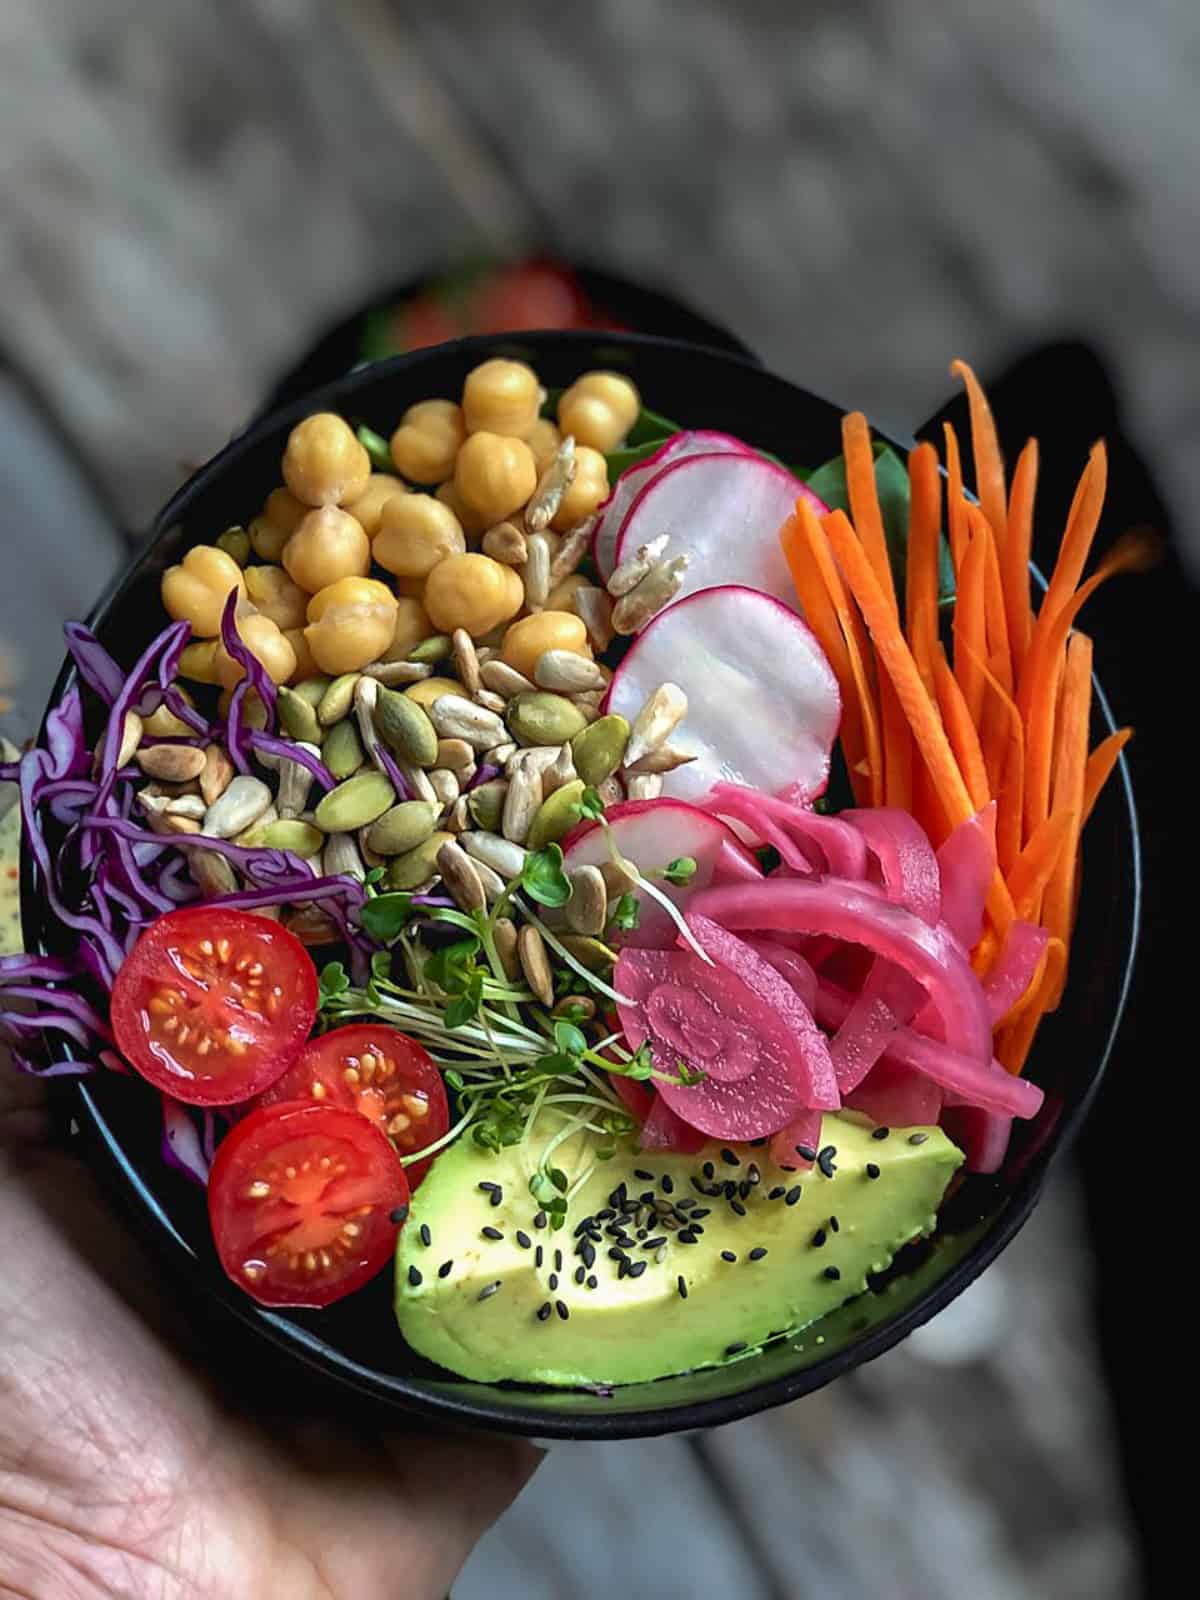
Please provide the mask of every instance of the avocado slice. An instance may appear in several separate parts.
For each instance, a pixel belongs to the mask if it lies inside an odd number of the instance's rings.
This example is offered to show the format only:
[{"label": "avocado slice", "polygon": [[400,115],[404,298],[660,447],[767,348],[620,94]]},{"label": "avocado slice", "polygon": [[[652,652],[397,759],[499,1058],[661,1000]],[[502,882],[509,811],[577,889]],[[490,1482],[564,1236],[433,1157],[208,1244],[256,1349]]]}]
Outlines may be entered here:
[{"label": "avocado slice", "polygon": [[[786,1171],[766,1159],[767,1150],[711,1144],[694,1156],[627,1150],[595,1166],[570,1202],[564,1227],[537,1226],[539,1206],[527,1187],[537,1149],[513,1147],[495,1155],[462,1138],[439,1157],[415,1195],[397,1253],[396,1308],[400,1331],[413,1350],[462,1376],[481,1381],[512,1380],[558,1386],[636,1383],[724,1362],[778,1334],[804,1328],[866,1288],[868,1274],[884,1269],[900,1246],[935,1227],[937,1206],[963,1155],[937,1127],[881,1132],[856,1115],[825,1115],[819,1163],[809,1171]],[[567,1172],[582,1173],[590,1161],[589,1136],[577,1135],[558,1148],[554,1160]]]}]

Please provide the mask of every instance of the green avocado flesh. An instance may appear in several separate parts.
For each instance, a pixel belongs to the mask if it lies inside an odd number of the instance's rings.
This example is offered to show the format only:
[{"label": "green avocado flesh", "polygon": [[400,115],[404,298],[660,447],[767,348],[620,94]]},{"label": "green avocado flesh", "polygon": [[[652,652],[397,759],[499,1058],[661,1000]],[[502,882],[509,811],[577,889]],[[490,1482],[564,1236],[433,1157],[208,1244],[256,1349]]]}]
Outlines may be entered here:
[{"label": "green avocado flesh", "polygon": [[[893,1130],[878,1140],[869,1125],[842,1115],[825,1115],[822,1126],[823,1169],[787,1171],[766,1160],[766,1151],[739,1147],[732,1166],[716,1143],[689,1157],[630,1150],[598,1163],[570,1201],[564,1227],[535,1226],[539,1208],[528,1187],[536,1152],[516,1146],[494,1155],[463,1138],[439,1157],[415,1195],[397,1253],[396,1308],[401,1335],[416,1352],[463,1376],[481,1381],[511,1380],[557,1386],[634,1383],[719,1364],[775,1335],[804,1328],[866,1288],[868,1274],[886,1268],[899,1246],[934,1229],[937,1207],[962,1155],[939,1129]],[[593,1264],[585,1267],[578,1224],[610,1208],[623,1197],[636,1204],[653,1192],[655,1215],[625,1216],[626,1245],[611,1232],[621,1221],[612,1216],[597,1218]],[[569,1173],[582,1173],[589,1162],[587,1134],[560,1145],[553,1160]],[[682,1200],[685,1214],[697,1219],[695,1243],[677,1212],[673,1229],[661,1214]],[[622,1248],[636,1267],[624,1276],[609,1251]],[[742,1196],[756,1160],[761,1176]],[[732,1181],[741,1187],[728,1198],[724,1186]]]}]

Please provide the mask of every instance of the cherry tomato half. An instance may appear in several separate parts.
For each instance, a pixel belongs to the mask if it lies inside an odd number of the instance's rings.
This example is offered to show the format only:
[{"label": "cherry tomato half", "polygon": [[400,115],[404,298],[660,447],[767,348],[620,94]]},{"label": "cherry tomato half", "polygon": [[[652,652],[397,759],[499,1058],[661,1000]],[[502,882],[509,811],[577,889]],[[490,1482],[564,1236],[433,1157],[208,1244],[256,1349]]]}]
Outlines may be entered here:
[{"label": "cherry tomato half", "polygon": [[118,973],[111,998],[111,1020],[120,1052],[143,1077],[188,1105],[222,1105],[246,1101],[261,1092],[285,1071],[310,1033],[319,1000],[316,967],[296,936],[267,918],[233,909],[186,907],[159,917],[143,934]]},{"label": "cherry tomato half", "polygon": [[[281,1079],[261,1096],[263,1106],[288,1100],[341,1106],[364,1114],[390,1137],[400,1156],[423,1148],[441,1138],[450,1125],[447,1098],[440,1072],[422,1045],[395,1029],[378,1023],[346,1026],[310,1041]],[[405,1169],[411,1187],[416,1187],[431,1163],[424,1160]]]},{"label": "cherry tomato half", "polygon": [[386,1136],[360,1114],[339,1107],[287,1102],[257,1109],[235,1126],[219,1147],[208,1182],[209,1213],[217,1252],[228,1276],[259,1303],[274,1306],[322,1307],[351,1293],[375,1276],[393,1255],[398,1229],[406,1216],[410,1193],[403,1169]]}]

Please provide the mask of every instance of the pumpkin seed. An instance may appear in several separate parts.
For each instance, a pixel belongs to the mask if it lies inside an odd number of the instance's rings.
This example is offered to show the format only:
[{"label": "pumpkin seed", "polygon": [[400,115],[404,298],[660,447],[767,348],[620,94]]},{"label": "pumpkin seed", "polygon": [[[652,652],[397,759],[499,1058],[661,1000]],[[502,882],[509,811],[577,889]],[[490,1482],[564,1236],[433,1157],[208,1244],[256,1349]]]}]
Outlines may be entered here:
[{"label": "pumpkin seed", "polygon": [[402,855],[414,849],[433,833],[440,807],[425,801],[417,800],[402,802],[393,806],[372,824],[367,835],[369,847],[381,856],[395,856]]},{"label": "pumpkin seed", "polygon": [[343,720],[349,713],[354,702],[354,697],[360,674],[356,672],[339,675],[328,686],[317,708],[318,719],[323,726],[331,726]]},{"label": "pumpkin seed", "polygon": [[560,941],[565,949],[583,966],[590,971],[599,972],[612,965],[614,958],[613,952],[601,941],[596,938],[569,933],[565,933],[560,936]]},{"label": "pumpkin seed", "polygon": [[293,692],[309,703],[315,709],[319,708],[321,702],[333,680],[326,676],[318,676],[301,682],[293,686]]},{"label": "pumpkin seed", "polygon": [[321,830],[309,823],[295,819],[281,819],[262,825],[256,825],[252,831],[252,840],[247,840],[252,846],[287,850],[306,860],[314,858],[321,851],[325,837]]},{"label": "pumpkin seed", "polygon": [[251,775],[236,776],[215,802],[209,806],[204,819],[203,832],[207,835],[219,838],[233,838],[258,821],[273,803],[271,791],[265,783]]},{"label": "pumpkin seed", "polygon": [[412,891],[427,885],[438,874],[437,857],[443,845],[454,840],[452,834],[440,830],[405,854],[394,858],[388,866],[385,882],[389,890]]},{"label": "pumpkin seed", "polygon": [[515,696],[508,704],[507,721],[509,729],[518,742],[527,746],[560,746],[570,740],[588,724],[585,716],[565,698],[555,694],[536,691]]},{"label": "pumpkin seed", "polygon": [[310,703],[286,686],[280,686],[277,697],[277,714],[283,729],[294,739],[319,745],[323,737],[323,729],[316,711]]},{"label": "pumpkin seed", "polygon": [[569,875],[572,892],[565,908],[567,926],[578,935],[599,936],[604,930],[607,911],[607,891],[604,879],[598,867],[589,865],[578,868]]},{"label": "pumpkin seed", "polygon": [[457,842],[451,840],[442,844],[437,853],[436,862],[446,888],[460,908],[467,913],[485,909],[486,897],[480,877],[473,862]]},{"label": "pumpkin seed", "polygon": [[365,755],[354,719],[347,717],[330,728],[326,734],[321,753],[323,762],[332,776],[340,781],[350,777],[363,765]]},{"label": "pumpkin seed", "polygon": [[600,718],[574,737],[570,745],[576,770],[586,784],[596,786],[617,771],[625,754],[630,736],[630,725],[623,716],[612,714]]},{"label": "pumpkin seed", "polygon": [[511,879],[518,877],[524,868],[527,851],[518,844],[493,832],[470,830],[461,834],[459,842],[472,858],[485,864],[504,878]]},{"label": "pumpkin seed", "polygon": [[559,789],[543,802],[532,822],[527,839],[528,849],[539,850],[549,843],[561,840],[579,818],[579,806],[585,787],[582,780],[577,779]]},{"label": "pumpkin seed", "polygon": [[256,819],[253,823],[232,837],[235,844],[245,847],[252,840],[258,829],[278,819],[278,812],[274,804],[270,804]]},{"label": "pumpkin seed", "polygon": [[479,827],[489,832],[499,832],[509,783],[502,780],[493,780],[470,791],[465,800],[472,820]]},{"label": "pumpkin seed", "polygon": [[430,718],[420,705],[402,693],[380,686],[377,692],[373,714],[374,724],[386,744],[400,757],[418,767],[433,766],[437,760],[438,735]]},{"label": "pumpkin seed", "polygon": [[567,694],[576,694],[590,690],[603,690],[607,684],[606,676],[595,662],[574,651],[562,649],[552,649],[544,652],[537,660],[535,667],[535,682],[541,688]]},{"label": "pumpkin seed", "polygon": [[164,782],[175,783],[186,783],[198,778],[205,765],[205,751],[192,746],[180,745],[160,745],[146,747],[137,751],[136,758],[137,764],[147,776]]},{"label": "pumpkin seed", "polygon": [[428,665],[433,665],[449,656],[451,652],[452,641],[449,635],[433,635],[422,640],[409,651],[406,658],[409,662]]},{"label": "pumpkin seed", "polygon": [[316,809],[315,816],[316,825],[326,833],[351,832],[374,821],[395,803],[395,794],[391,782],[381,773],[372,771],[360,773],[346,780],[323,796]]},{"label": "pumpkin seed", "polygon": [[481,687],[474,694],[475,703],[484,708],[502,716],[506,710],[507,704],[507,698]]},{"label": "pumpkin seed", "polygon": [[544,942],[539,931],[531,925],[525,925],[519,929],[517,950],[521,968],[530,988],[538,1000],[545,1006],[552,1006],[554,998],[552,973]]}]

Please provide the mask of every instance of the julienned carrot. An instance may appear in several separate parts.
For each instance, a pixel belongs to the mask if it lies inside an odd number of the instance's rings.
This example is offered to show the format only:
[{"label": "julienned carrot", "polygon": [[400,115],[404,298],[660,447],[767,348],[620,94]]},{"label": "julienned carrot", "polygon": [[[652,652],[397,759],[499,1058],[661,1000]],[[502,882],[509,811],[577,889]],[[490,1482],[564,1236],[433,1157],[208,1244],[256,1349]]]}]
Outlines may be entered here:
[{"label": "julienned carrot", "polygon": [[1006,534],[1001,553],[1001,571],[1009,639],[1014,675],[1018,674],[1025,657],[1033,622],[1031,613],[1029,567],[1032,552],[1033,520],[1039,464],[1038,442],[1030,438],[1018,458],[1010,493]]},{"label": "julienned carrot", "polygon": [[[1072,817],[1072,828],[1047,883],[1041,906],[1041,920],[1049,932],[1069,944],[1073,927],[1080,833],[1082,829],[1091,704],[1093,651],[1091,640],[1078,632],[1069,638],[1057,721],[1052,782],[1052,816],[1061,811]],[[1061,998],[1061,988],[1048,994],[1047,1005],[1052,1010]]]},{"label": "julienned carrot", "polygon": [[865,753],[862,740],[862,713],[851,677],[848,654],[828,590],[815,563],[810,558],[797,515],[792,515],[780,531],[780,544],[787,562],[802,614],[819,641],[837,678],[842,700],[841,737],[848,765],[853,768]]},{"label": "julienned carrot", "polygon": [[1007,879],[1020,853],[1022,836],[1024,773],[1024,728],[1018,715],[1013,726],[998,792],[997,851],[1000,869]]},{"label": "julienned carrot", "polygon": [[972,444],[975,465],[976,489],[980,504],[998,539],[1004,536],[1007,520],[1007,503],[1004,468],[994,422],[988,401],[971,367],[960,359],[951,363],[950,372],[963,381],[967,394],[971,422]]},{"label": "julienned carrot", "polygon": [[957,681],[949,666],[944,649],[939,640],[934,657],[934,672],[937,701],[946,735],[968,790],[974,810],[982,809],[991,797],[987,774],[976,727]]},{"label": "julienned carrot", "polygon": [[850,413],[843,417],[842,432],[848,493],[854,525],[879,584],[891,607],[893,615],[897,615],[897,603],[875,476],[875,461],[869,426],[863,413]]},{"label": "julienned carrot", "polygon": [[941,529],[941,481],[937,455],[932,445],[922,442],[909,454],[908,467],[911,487],[907,550],[905,620],[909,642],[928,692],[933,693],[933,649],[938,633],[939,552]]},{"label": "julienned carrot", "polygon": [[965,555],[957,576],[957,592],[952,631],[954,644],[954,671],[973,723],[978,728],[982,715],[985,685],[982,668],[986,661],[985,576],[986,553],[982,533],[972,525],[969,535]]},{"label": "julienned carrot", "polygon": [[[868,663],[868,653],[861,622],[848,597],[834,561],[826,534],[809,503],[800,500],[796,505],[800,532],[812,561],[825,586],[845,644],[849,678],[853,685],[861,715],[864,756],[868,772],[852,771],[851,778],[858,803],[876,806],[882,803],[883,789],[882,751],[874,688]],[[865,785],[853,782],[865,777]]]},{"label": "julienned carrot", "polygon": [[1079,810],[1065,808],[1054,812],[1036,829],[1006,877],[1017,917],[1025,921],[1040,922],[1044,893],[1055,869],[1076,836],[1079,823]]},{"label": "julienned carrot", "polygon": [[[1020,1024],[1032,1015],[1034,1032],[1045,1011],[1043,1003],[1045,993],[1057,983],[1066,969],[1068,950],[1061,940],[1051,937],[1024,993],[998,1022],[999,1037],[996,1054],[1007,1065],[1001,1048],[1006,1034],[1015,1033],[1020,1040]],[[1009,1071],[1019,1071],[1024,1059],[1022,1053],[1019,1066],[1009,1067]],[[1028,1043],[1024,1043],[1024,1053],[1028,1051]]]},{"label": "julienned carrot", "polygon": [[962,467],[957,435],[952,425],[948,422],[943,425],[946,454],[947,478],[947,525],[952,563],[957,572],[965,555],[968,532],[966,513],[966,501],[963,491]]},{"label": "julienned carrot", "polygon": [[1083,804],[1083,824],[1088,821],[1099,797],[1113,770],[1122,751],[1132,736],[1134,729],[1127,727],[1118,730],[1102,741],[1088,757],[1085,773]]},{"label": "julienned carrot", "polygon": [[981,535],[984,548],[984,599],[985,625],[989,663],[996,661],[996,675],[1007,692],[1012,692],[1013,681],[1004,598],[995,534],[986,519],[973,507],[968,507],[968,518],[973,531],[977,530]]},{"label": "julienned carrot", "polygon": [[1039,614],[1037,627],[1047,626],[1078,588],[1098,528],[1107,486],[1107,455],[1103,441],[1093,446],[1078,485],[1056,561]]}]

